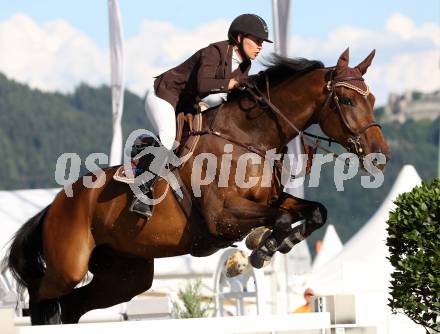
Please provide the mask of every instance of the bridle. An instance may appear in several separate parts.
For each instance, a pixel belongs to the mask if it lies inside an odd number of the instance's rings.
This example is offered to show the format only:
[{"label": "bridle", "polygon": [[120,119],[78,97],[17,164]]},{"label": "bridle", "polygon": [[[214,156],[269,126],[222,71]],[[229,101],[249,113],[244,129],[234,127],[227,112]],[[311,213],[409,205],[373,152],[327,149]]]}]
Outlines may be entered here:
[{"label": "bridle", "polygon": [[[349,147],[343,145],[346,150],[354,153],[361,158],[364,158],[365,150],[360,141],[361,136],[371,127],[377,127],[381,128],[381,125],[375,122],[371,122],[357,130],[353,129],[342,110],[335,88],[341,86],[351,89],[364,96],[368,96],[370,93],[368,86],[365,91],[356,86],[349,83],[348,81],[357,80],[364,81],[363,77],[357,76],[334,77],[335,69],[331,69],[330,78],[326,85],[328,93],[324,103],[318,113],[318,119],[317,123],[319,124],[323,113],[327,108],[338,113],[343,125],[351,135],[347,140]],[[326,149],[319,145],[319,140],[325,140],[330,144],[337,141],[333,139],[315,135],[299,129],[271,102],[270,97],[269,79],[265,71],[258,74],[265,77],[266,95],[256,86],[244,88],[256,101],[265,106],[280,117],[293,129],[297,132],[300,137],[304,140],[306,136],[316,138],[315,146],[329,153],[333,153],[336,158],[339,155]],[[330,101],[334,101],[334,107],[330,107]]]},{"label": "bridle", "polygon": [[361,76],[356,76],[334,77],[335,71],[333,68],[330,73],[330,79],[327,83],[326,86],[328,93],[326,100],[318,115],[318,125],[320,120],[322,113],[332,99],[334,103],[335,108],[328,107],[332,110],[338,113],[343,125],[351,135],[347,140],[349,147],[345,147],[348,151],[356,153],[358,156],[363,157],[365,153],[365,150],[360,142],[361,137],[370,127],[377,127],[381,128],[381,125],[376,122],[371,122],[357,130],[353,129],[346,117],[339,102],[339,98],[335,91],[336,87],[345,87],[351,89],[364,96],[368,96],[370,94],[369,87],[365,90],[349,83],[349,81],[365,81]]},{"label": "bridle", "polygon": [[[324,111],[328,108],[331,110],[338,112],[344,126],[351,135],[347,140],[349,147],[344,146],[347,151],[356,153],[360,158],[364,157],[365,151],[360,141],[361,136],[371,127],[377,127],[381,128],[380,124],[373,122],[367,124],[360,129],[356,130],[351,127],[348,120],[343,112],[339,102],[339,98],[335,91],[336,87],[343,86],[354,90],[360,94],[366,96],[370,93],[368,88],[364,91],[348,82],[354,80],[365,80],[361,77],[334,77],[335,69],[331,69],[330,78],[326,85],[328,92],[326,99],[318,114],[318,125]],[[320,140],[328,141],[329,145],[337,140],[320,136],[303,131],[296,126],[271,102],[270,95],[270,90],[269,79],[266,73],[263,71],[257,75],[264,76],[266,89],[266,95],[255,85],[248,85],[239,89],[249,93],[255,101],[264,109],[269,110],[277,115],[287,124],[296,131],[303,141],[308,137],[315,138],[314,151],[318,148],[340,159],[338,154],[321,146]],[[203,135],[210,134],[224,139],[264,158],[266,152],[253,146],[244,144],[237,140],[212,128],[216,117],[214,117],[208,129],[200,131],[193,131],[188,135]],[[330,105],[330,101],[334,102],[334,109]]]}]

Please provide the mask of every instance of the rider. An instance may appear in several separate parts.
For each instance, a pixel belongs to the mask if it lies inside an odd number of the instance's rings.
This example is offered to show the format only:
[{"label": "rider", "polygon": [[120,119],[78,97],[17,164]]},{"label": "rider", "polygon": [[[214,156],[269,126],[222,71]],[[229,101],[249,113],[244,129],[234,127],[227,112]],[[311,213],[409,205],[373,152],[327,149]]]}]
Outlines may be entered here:
[{"label": "rider", "polygon": [[[168,150],[172,150],[174,144],[176,132],[176,113],[181,111],[194,112],[199,101],[210,94],[226,93],[235,88],[246,83],[251,63],[262,50],[262,45],[264,41],[272,43],[268,38],[268,30],[266,22],[256,14],[243,14],[234,19],[228,30],[228,40],[213,43],[197,52],[180,65],[165,72],[157,77],[154,82],[154,88],[147,93],[145,104],[148,117],[163,146]],[[139,198],[135,197],[129,210],[148,217],[152,214],[148,205],[142,202]],[[144,185],[144,189],[148,191],[157,177],[156,176]]]}]

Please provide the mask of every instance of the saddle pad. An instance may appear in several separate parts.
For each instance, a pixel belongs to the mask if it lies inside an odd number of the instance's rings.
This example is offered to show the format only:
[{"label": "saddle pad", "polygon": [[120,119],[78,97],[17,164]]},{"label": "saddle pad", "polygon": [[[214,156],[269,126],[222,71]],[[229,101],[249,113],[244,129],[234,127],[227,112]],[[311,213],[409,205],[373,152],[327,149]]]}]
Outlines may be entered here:
[{"label": "saddle pad", "polygon": [[[119,182],[125,183],[128,184],[133,184],[134,182],[134,178],[127,176],[125,173],[124,165],[121,165],[116,171],[113,176],[113,179]],[[131,166],[133,175],[135,175],[136,168],[137,167],[132,164]]]},{"label": "saddle pad", "polygon": [[[174,187],[169,187],[172,191],[179,204],[184,212],[185,216],[189,218],[191,214],[192,208],[192,196],[190,191],[186,187],[182,181],[180,177],[178,169],[174,169],[172,172],[176,178],[181,190],[183,196],[181,196],[172,188]],[[131,178],[125,175],[124,167],[122,164],[116,171],[113,176],[113,179],[119,182],[130,184],[134,184],[134,178]],[[134,166],[131,167],[135,168]]]}]

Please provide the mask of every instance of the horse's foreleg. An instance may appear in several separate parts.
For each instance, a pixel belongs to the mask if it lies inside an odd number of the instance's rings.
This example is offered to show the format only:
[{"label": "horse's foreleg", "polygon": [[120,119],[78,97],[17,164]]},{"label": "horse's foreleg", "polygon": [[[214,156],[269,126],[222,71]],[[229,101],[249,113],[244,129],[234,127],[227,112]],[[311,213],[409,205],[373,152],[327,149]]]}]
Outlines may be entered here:
[{"label": "horse's foreleg", "polygon": [[247,199],[234,194],[235,195],[229,195],[225,198],[222,213],[210,222],[209,227],[211,233],[224,237],[234,239],[240,238],[254,228],[262,226],[271,226],[287,221],[293,222],[293,217],[287,212],[281,209],[267,206]]},{"label": "horse's foreleg", "polygon": [[297,209],[300,213],[304,220],[304,222],[294,227],[290,232],[280,236],[280,238],[283,238],[283,241],[277,250],[283,253],[288,253],[292,248],[295,245],[306,238],[316,230],[324,225],[326,221],[327,215],[327,209],[321,204],[316,202],[304,201],[305,202],[300,202]]},{"label": "horse's foreleg", "polygon": [[[274,225],[274,228],[270,236],[256,249],[252,253],[250,257],[251,264],[258,269],[263,266],[265,262],[270,260],[277,250],[282,253],[286,253],[290,251],[292,247],[310,235],[314,231],[325,224],[327,213],[325,208],[321,203],[291,198],[283,208],[291,213],[293,221],[289,219]],[[292,228],[290,223],[304,219],[304,222]]]},{"label": "horse's foreleg", "polygon": [[258,241],[257,249],[253,253],[251,257],[251,264],[257,268],[262,267],[265,261],[269,260],[273,255],[281,244],[286,235],[279,232],[288,233],[291,229],[291,224],[299,218],[284,209],[276,207],[270,207],[247,199],[234,194],[225,197],[222,213],[211,223],[214,227],[210,226],[211,233],[214,231],[217,235],[225,238],[238,240],[254,228],[265,226],[270,226],[274,228],[273,232],[267,234],[265,237]]}]

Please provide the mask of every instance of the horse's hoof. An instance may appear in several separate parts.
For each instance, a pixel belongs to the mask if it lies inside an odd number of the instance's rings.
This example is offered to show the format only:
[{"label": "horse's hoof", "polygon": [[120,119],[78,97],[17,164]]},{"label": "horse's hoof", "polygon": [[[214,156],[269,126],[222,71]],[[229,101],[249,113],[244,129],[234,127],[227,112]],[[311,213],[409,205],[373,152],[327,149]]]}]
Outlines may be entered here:
[{"label": "horse's hoof", "polygon": [[249,257],[249,261],[253,268],[259,269],[269,264],[270,262],[271,256],[268,255],[264,252],[259,249],[253,251]]},{"label": "horse's hoof", "polygon": [[271,230],[263,226],[257,228],[250,232],[245,241],[245,244],[248,249],[253,250],[257,249],[260,245],[262,245],[269,236],[271,234]]},{"label": "horse's hoof", "polygon": [[249,262],[248,258],[245,252],[240,250],[238,250],[232,255],[228,257],[225,264],[226,268],[226,272],[225,273],[228,278],[236,277],[237,276],[243,273],[248,268]]}]

